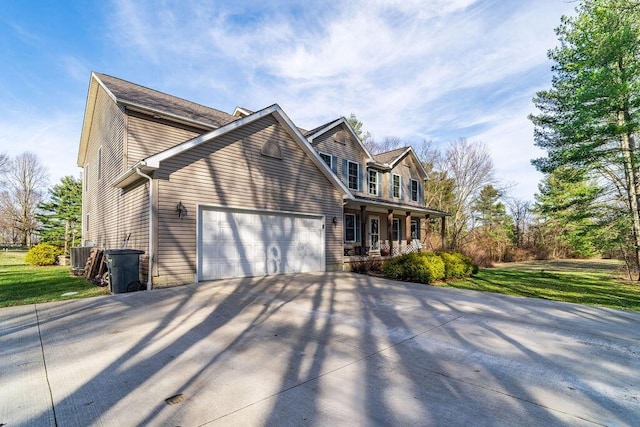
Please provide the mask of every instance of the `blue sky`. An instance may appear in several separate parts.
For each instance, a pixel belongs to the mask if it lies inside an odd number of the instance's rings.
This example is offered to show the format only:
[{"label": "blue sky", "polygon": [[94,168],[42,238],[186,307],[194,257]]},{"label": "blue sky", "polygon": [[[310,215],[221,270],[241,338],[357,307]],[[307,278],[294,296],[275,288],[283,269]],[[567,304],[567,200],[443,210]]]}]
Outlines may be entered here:
[{"label": "blue sky", "polygon": [[429,139],[440,148],[459,136],[488,144],[501,183],[514,185],[511,195],[531,200],[541,177],[530,164],[530,160],[544,154],[533,146],[533,128],[526,116],[535,110],[531,101],[536,91],[550,87],[551,73],[546,51],[557,44],[554,30],[563,14],[571,14],[577,3],[564,0],[424,0],[300,2],[286,1],[180,1],[108,0],[99,2],[31,1],[4,2],[0,8],[0,151],[13,155],[29,150],[36,153],[48,168],[51,185],[65,175],[80,175],[75,164],[90,71],[102,72],[225,111],[241,106],[256,110],[278,102],[299,127],[312,128],[334,118],[355,113],[377,140],[392,135],[410,144]]}]

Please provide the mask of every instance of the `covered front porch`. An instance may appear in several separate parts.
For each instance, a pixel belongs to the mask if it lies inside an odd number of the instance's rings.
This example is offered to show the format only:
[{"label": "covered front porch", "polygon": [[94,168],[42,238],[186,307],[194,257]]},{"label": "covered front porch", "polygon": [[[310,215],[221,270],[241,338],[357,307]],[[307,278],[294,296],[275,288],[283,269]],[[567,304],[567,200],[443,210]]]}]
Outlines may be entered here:
[{"label": "covered front porch", "polygon": [[[396,256],[404,253],[420,251],[424,248],[431,250],[446,249],[444,232],[446,224],[447,213],[415,206],[363,199],[349,200],[344,207],[344,262],[348,263],[354,260],[360,260],[364,257],[379,257],[384,258]],[[436,244],[432,244],[432,226],[440,221],[440,234]]]}]

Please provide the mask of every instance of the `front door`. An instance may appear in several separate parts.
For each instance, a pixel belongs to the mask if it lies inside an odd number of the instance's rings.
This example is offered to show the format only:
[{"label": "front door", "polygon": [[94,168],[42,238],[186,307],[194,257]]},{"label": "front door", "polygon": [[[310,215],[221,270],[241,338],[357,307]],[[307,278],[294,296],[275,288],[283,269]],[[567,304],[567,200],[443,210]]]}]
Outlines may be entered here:
[{"label": "front door", "polygon": [[370,251],[380,251],[379,240],[379,217],[369,217],[369,241]]}]

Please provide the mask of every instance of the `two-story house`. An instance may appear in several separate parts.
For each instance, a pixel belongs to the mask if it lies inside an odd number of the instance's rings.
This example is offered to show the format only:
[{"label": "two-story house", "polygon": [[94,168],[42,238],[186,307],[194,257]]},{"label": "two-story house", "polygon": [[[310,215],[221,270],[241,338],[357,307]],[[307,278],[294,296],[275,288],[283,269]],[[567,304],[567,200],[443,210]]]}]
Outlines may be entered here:
[{"label": "two-story house", "polygon": [[[376,155],[372,155],[357,137],[345,119],[340,118],[306,133],[306,137],[334,173],[339,177],[350,193],[345,199],[343,218],[345,255],[394,255],[419,248],[423,230],[428,232],[430,219],[445,218],[446,213],[426,208],[424,198],[424,183],[427,178],[427,173],[411,147],[400,148]],[[419,244],[411,246],[411,242]]]},{"label": "two-story house", "polygon": [[308,132],[298,128],[277,104],[255,112],[240,107],[230,114],[109,76],[92,72],[90,82],[77,162],[83,169],[83,233],[85,244],[109,248],[129,247],[146,251],[141,263],[148,287],[181,284],[214,279],[343,269],[346,255],[363,254],[377,255],[388,247],[395,254],[420,237],[420,228],[431,218],[444,217],[444,213],[427,209],[422,195],[425,172],[410,147],[374,156],[369,153],[342,118]]}]

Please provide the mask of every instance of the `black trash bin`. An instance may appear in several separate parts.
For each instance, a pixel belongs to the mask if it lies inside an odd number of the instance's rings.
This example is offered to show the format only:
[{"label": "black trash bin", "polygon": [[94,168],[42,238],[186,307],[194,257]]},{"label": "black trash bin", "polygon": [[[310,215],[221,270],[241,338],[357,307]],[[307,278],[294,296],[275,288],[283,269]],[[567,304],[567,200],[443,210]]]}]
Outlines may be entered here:
[{"label": "black trash bin", "polygon": [[113,293],[123,293],[141,290],[142,286],[139,280],[139,256],[145,251],[132,249],[111,249],[105,251],[109,276],[110,290]]}]

